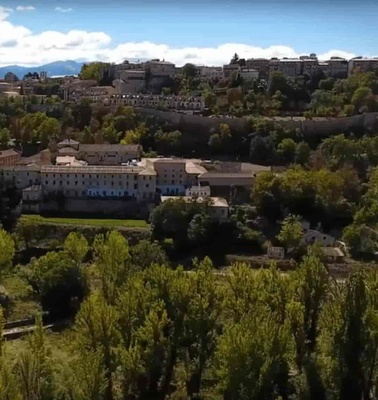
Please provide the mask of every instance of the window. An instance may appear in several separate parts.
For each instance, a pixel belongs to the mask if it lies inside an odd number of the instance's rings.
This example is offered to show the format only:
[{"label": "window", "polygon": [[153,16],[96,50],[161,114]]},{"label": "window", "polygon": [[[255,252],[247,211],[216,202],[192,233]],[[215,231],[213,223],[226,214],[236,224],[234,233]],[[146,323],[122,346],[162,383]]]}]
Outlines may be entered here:
[{"label": "window", "polygon": [[135,182],[134,186],[134,190],[137,190],[137,184]]},{"label": "window", "polygon": [[174,185],[174,180],[172,180],[172,185]]},{"label": "window", "polygon": [[146,184],[146,188],[149,188],[149,184]]}]

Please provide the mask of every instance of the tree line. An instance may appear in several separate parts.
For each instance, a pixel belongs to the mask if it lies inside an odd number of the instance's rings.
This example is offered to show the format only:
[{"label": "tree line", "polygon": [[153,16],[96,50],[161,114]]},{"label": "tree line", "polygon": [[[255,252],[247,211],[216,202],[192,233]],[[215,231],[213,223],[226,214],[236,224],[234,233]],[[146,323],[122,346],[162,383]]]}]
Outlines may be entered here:
[{"label": "tree line", "polygon": [[41,319],[37,319],[36,330],[15,355],[7,343],[0,343],[0,399],[80,400],[155,399],[205,399],[222,398],[226,400],[280,399],[376,399],[378,368],[376,361],[378,347],[377,328],[377,289],[378,275],[376,269],[355,271],[343,283],[333,280],[319,258],[317,248],[311,248],[294,272],[284,275],[272,265],[270,269],[252,270],[244,264],[237,264],[221,274],[214,270],[210,259],[194,260],[191,272],[171,268],[156,244],[146,242],[137,248],[130,247],[122,235],[116,232],[98,235],[90,247],[82,236],[70,233],[62,250],[31,261],[30,265],[19,270],[12,266],[12,238],[2,230],[0,237],[2,275],[18,273],[28,280],[44,300],[43,309],[55,310],[58,303],[76,317],[65,342],[59,345],[43,330]]}]

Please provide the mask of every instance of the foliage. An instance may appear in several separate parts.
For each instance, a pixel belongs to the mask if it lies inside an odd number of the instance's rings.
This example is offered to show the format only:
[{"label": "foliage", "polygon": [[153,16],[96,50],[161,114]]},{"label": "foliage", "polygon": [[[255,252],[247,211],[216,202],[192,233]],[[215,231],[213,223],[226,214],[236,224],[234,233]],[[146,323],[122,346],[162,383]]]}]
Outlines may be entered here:
[{"label": "foliage", "polygon": [[163,265],[167,262],[167,257],[164,251],[160,245],[156,242],[151,242],[147,240],[143,240],[131,248],[131,260],[133,267],[138,270],[143,270],[149,267],[154,264]]},{"label": "foliage", "polygon": [[[196,240],[201,240],[206,237],[209,225],[209,209],[210,201],[197,201],[197,199],[192,199],[188,202],[184,199],[170,199],[162,203],[155,208],[151,216],[151,221],[153,236],[159,240],[165,238],[173,238],[176,243],[180,245],[187,243],[189,238]],[[198,214],[199,216],[194,219]]]},{"label": "foliage", "polygon": [[304,234],[301,222],[298,216],[289,215],[289,216],[285,218],[282,224],[281,230],[277,238],[285,247],[286,249],[291,250],[297,251],[299,248],[303,239]]},{"label": "foliage", "polygon": [[15,254],[15,245],[13,239],[10,234],[6,232],[0,227],[0,282],[9,271],[12,266],[13,259]]},{"label": "foliage", "polygon": [[43,309],[57,315],[61,315],[65,316],[74,314],[79,307],[81,302],[87,294],[88,288],[87,280],[81,266],[71,261],[65,253],[61,252],[49,252],[46,255],[31,261],[30,270],[31,268],[29,279],[31,284],[40,296]]}]

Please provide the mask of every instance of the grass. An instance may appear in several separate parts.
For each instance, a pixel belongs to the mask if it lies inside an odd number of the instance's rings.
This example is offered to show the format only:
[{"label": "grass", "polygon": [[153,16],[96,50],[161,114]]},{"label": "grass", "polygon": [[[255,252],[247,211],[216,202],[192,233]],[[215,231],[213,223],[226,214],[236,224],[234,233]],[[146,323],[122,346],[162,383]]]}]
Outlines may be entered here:
[{"label": "grass", "polygon": [[24,215],[20,218],[31,220],[42,224],[65,225],[85,226],[106,227],[123,228],[121,227],[130,228],[149,228],[150,226],[146,221],[142,220],[133,220],[111,219],[99,219],[77,218],[50,218],[44,217],[37,215]]},{"label": "grass", "polygon": [[15,275],[4,278],[3,285],[11,300],[10,309],[7,310],[7,320],[12,321],[31,317],[41,312],[41,307],[36,298],[31,287],[27,282],[16,275]]}]

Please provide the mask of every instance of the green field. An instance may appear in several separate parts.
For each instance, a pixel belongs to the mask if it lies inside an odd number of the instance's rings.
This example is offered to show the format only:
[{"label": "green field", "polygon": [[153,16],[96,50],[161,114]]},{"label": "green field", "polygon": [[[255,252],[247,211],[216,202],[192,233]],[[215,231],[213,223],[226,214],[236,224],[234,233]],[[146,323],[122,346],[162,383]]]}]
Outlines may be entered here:
[{"label": "green field", "polygon": [[97,219],[75,218],[50,218],[42,217],[38,215],[24,215],[20,218],[36,221],[35,222],[43,224],[64,225],[87,226],[103,227],[126,228],[149,228],[150,226],[146,221],[142,220],[133,220],[111,219]]}]

